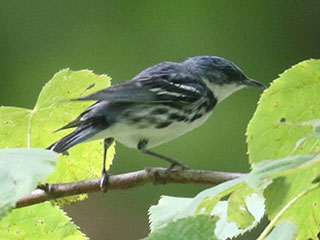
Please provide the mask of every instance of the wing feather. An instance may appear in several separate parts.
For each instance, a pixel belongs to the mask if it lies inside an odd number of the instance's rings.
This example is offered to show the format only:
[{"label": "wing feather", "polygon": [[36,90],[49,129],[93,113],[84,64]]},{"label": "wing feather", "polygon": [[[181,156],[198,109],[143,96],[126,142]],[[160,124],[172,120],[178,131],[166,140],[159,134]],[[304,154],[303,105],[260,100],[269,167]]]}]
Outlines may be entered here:
[{"label": "wing feather", "polygon": [[114,85],[110,87],[94,93],[90,95],[78,98],[77,100],[113,101],[116,102],[184,102],[188,103],[196,101],[205,95],[207,89],[204,83],[195,76],[182,71],[181,66],[175,63],[162,63],[164,64],[159,64],[145,70],[130,81],[123,83]]}]

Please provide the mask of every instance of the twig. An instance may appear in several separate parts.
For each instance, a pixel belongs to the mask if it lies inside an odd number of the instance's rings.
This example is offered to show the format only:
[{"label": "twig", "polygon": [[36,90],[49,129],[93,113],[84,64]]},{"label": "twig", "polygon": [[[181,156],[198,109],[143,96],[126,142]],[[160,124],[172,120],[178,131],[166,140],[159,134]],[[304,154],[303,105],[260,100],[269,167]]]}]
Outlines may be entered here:
[{"label": "twig", "polygon": [[[246,175],[242,173],[221,172],[201,170],[194,170],[190,169],[186,170],[175,170],[167,172],[165,168],[148,168],[138,171],[110,176],[108,185],[107,185],[105,190],[122,189],[127,189],[143,185],[147,183],[159,184],[176,183],[181,183],[188,184],[192,183],[197,184],[205,184],[216,185],[229,180]],[[49,200],[57,199],[63,197],[80,194],[87,193],[97,192],[101,191],[99,187],[100,182],[100,178],[96,179],[92,179],[81,181],[58,184],[47,184],[47,191],[41,189],[37,189],[25,196],[16,203],[16,208],[19,208],[43,202]]]}]

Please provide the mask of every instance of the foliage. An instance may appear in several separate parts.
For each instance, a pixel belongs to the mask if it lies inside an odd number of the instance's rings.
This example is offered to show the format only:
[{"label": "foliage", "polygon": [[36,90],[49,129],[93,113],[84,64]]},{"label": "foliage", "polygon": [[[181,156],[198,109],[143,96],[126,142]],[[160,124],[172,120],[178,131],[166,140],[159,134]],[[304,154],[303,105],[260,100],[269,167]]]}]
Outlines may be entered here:
[{"label": "foliage", "polygon": [[[52,133],[73,120],[93,102],[75,101],[68,100],[87,95],[110,85],[110,78],[105,75],[97,75],[88,70],[74,71],[66,69],[55,74],[51,80],[44,86],[33,109],[27,109],[12,107],[0,107],[0,148],[5,148],[38,147],[43,148],[47,147],[55,141],[61,138],[72,130],[68,130]],[[77,146],[69,150],[69,155],[60,155],[57,165],[57,170],[46,180],[51,183],[75,181],[91,177],[100,177],[101,163],[95,159],[102,159],[102,143],[90,142],[83,145]],[[114,152],[113,146],[109,152],[107,167],[110,165]]]},{"label": "foliage", "polygon": [[177,221],[173,221],[167,224],[165,227],[157,229],[157,230],[151,233],[148,239],[155,240],[164,240],[162,239],[171,240],[181,240],[185,239],[202,240],[214,240],[218,239],[213,235],[213,230],[216,223],[216,219],[207,215],[200,215],[196,216],[193,216],[185,218],[179,219]]},{"label": "foliage", "polygon": [[49,240],[62,239],[71,239],[81,240],[87,239],[84,234],[79,231],[77,226],[71,222],[71,219],[66,215],[64,211],[57,206],[52,206],[49,202],[45,202],[40,204],[19,209],[13,210],[7,217],[0,221],[0,239],[45,239]]},{"label": "foliage", "polygon": [[57,154],[51,151],[40,149],[30,149],[23,148],[19,149],[1,149],[0,152],[0,201],[0,220],[11,208],[15,206],[16,202],[26,194],[33,190],[39,182],[43,180],[54,171]]},{"label": "foliage", "polygon": [[284,239],[288,240],[292,240],[296,238],[296,233],[298,229],[296,225],[291,221],[287,220],[283,220],[285,221],[280,222],[273,230],[265,239],[265,240]]},{"label": "foliage", "polygon": [[[92,103],[86,102],[68,101],[72,99],[86,95],[110,85],[110,78],[105,75],[97,75],[88,70],[74,71],[66,69],[57,73],[43,88],[33,110],[13,107],[0,107],[0,148],[19,148],[28,147],[28,149],[7,149],[0,151],[1,165],[6,167],[0,167],[0,178],[7,181],[1,181],[0,194],[1,198],[0,209],[0,214],[5,215],[18,199],[35,188],[40,181],[55,183],[67,182],[86,179],[100,176],[102,164],[102,143],[92,142],[79,145],[70,150],[68,155],[60,155],[56,165],[56,169],[53,173],[52,159],[56,154],[46,150],[32,149],[47,147],[55,141],[67,134],[70,130],[52,133],[74,119]],[[14,229],[19,232],[33,233],[39,231],[39,226],[43,227],[44,235],[48,235],[52,239],[62,239],[56,235],[51,235],[50,231],[44,221],[37,220],[40,224],[25,224],[28,208],[14,210],[0,222],[0,227],[7,230]],[[30,220],[34,216],[45,216],[49,211],[57,223],[63,226],[67,220],[59,206],[43,205],[39,204],[30,208]],[[107,169],[112,161],[114,153],[114,145],[108,149],[107,164]],[[63,203],[84,199],[85,195],[81,196],[63,199]],[[74,230],[70,234],[70,239],[73,239]],[[55,230],[55,225],[49,224],[51,228]],[[49,217],[46,221],[49,222],[54,219]],[[101,162],[95,161],[101,158]],[[73,224],[72,228],[77,229]],[[12,154],[8,155],[9,150]]]},{"label": "foliage", "polygon": [[[319,139],[314,137],[307,139],[297,150],[295,147],[298,141],[317,131],[317,127],[311,127],[310,124],[302,124],[305,122],[320,118],[320,102],[319,98],[320,80],[320,60],[308,60],[300,63],[283,73],[264,94],[260,101],[260,105],[257,110],[248,127],[249,162],[255,163],[264,159],[275,159],[298,154],[313,154],[320,151],[320,144]],[[281,209],[285,207],[290,201],[306,189],[313,188],[314,183],[311,182],[320,174],[320,167],[319,162],[313,162],[306,166],[287,173],[284,178],[279,177],[266,190],[264,194],[266,198],[266,211],[270,220],[274,219]],[[279,219],[279,221],[288,219],[294,222],[299,229],[297,236],[298,239],[316,238],[319,231],[320,215],[318,214],[320,209],[320,201],[319,199],[320,189],[316,188],[295,202]]]}]

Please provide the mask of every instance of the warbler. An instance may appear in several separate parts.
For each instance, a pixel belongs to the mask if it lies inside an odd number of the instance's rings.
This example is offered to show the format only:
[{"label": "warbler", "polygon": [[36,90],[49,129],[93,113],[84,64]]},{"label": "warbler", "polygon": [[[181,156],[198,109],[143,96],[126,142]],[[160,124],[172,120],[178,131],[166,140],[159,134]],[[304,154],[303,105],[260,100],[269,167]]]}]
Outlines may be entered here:
[{"label": "warbler", "polygon": [[229,60],[215,56],[195,56],[181,62],[165,62],[149,67],[127,82],[116,84],[87,96],[81,97],[75,100],[97,101],[70,123],[59,129],[76,128],[73,132],[54,143],[47,148],[61,154],[78,143],[99,139],[104,139],[104,151],[102,176],[100,188],[107,182],[109,176],[105,168],[106,154],[108,148],[115,140],[130,148],[136,148],[142,152],[170,162],[169,170],[178,165],[183,168],[187,166],[173,158],[150,151],[149,149],[170,141],[200,126],[209,118],[215,105],[243,87],[265,88],[264,84],[247,77],[239,67]]}]

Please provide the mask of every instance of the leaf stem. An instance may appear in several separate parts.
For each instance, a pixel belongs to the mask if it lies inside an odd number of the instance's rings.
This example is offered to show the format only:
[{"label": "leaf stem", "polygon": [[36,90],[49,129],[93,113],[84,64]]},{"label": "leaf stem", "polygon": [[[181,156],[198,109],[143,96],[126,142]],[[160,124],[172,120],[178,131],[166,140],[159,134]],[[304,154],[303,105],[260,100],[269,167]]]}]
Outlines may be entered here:
[{"label": "leaf stem", "polygon": [[31,138],[32,124],[32,120],[33,116],[36,111],[35,107],[34,109],[31,110],[28,124],[28,128],[27,139],[27,148],[30,148],[31,146]]}]

